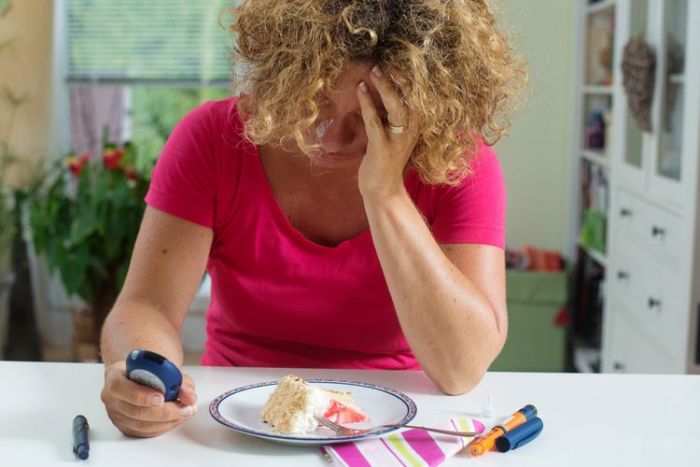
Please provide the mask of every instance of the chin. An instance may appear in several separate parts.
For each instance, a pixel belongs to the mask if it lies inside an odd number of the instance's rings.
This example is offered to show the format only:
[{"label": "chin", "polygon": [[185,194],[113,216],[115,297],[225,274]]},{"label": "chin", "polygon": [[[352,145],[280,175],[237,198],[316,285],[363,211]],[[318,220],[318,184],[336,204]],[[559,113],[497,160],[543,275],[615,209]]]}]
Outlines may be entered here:
[{"label": "chin", "polygon": [[314,155],[312,159],[314,165],[331,168],[332,167],[358,167],[362,159],[362,155],[345,155],[329,153],[319,153]]}]

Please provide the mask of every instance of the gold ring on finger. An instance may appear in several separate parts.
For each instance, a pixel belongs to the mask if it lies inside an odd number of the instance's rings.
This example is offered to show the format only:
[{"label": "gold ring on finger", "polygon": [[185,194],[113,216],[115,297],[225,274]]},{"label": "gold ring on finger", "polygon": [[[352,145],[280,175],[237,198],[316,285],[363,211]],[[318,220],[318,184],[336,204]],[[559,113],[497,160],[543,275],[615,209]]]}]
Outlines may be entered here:
[{"label": "gold ring on finger", "polygon": [[389,130],[393,133],[398,134],[403,133],[407,130],[407,125],[401,125],[397,126],[393,125],[390,123],[388,123]]}]

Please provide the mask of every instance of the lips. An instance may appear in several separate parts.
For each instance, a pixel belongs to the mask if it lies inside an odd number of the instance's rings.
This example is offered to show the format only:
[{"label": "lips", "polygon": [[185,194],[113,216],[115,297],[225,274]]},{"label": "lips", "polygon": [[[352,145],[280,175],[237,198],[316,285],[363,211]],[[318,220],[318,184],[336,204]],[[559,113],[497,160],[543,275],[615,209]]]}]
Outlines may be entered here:
[{"label": "lips", "polygon": [[339,160],[346,159],[347,157],[337,153],[327,153],[323,152],[318,156],[322,159],[329,160]]}]

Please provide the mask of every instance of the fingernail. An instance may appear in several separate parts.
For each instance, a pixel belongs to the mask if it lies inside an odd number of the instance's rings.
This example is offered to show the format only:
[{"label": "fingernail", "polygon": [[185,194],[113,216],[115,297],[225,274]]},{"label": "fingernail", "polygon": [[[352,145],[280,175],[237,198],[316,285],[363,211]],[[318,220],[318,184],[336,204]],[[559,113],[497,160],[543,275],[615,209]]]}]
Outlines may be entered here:
[{"label": "fingernail", "polygon": [[368,91],[366,83],[363,81],[361,81],[358,85],[361,91],[366,92]]},{"label": "fingernail", "polygon": [[191,406],[193,409],[193,413],[197,413],[198,411],[197,405],[193,405]]},{"label": "fingernail", "polygon": [[382,77],[382,72],[378,66],[376,64],[372,69],[372,73],[377,77],[379,78]]},{"label": "fingernail", "polygon": [[183,417],[187,417],[191,416],[194,412],[194,406],[188,406],[181,408],[180,412]]},{"label": "fingernail", "polygon": [[149,401],[152,406],[160,406],[164,403],[164,399],[163,395],[158,394],[150,396]]}]

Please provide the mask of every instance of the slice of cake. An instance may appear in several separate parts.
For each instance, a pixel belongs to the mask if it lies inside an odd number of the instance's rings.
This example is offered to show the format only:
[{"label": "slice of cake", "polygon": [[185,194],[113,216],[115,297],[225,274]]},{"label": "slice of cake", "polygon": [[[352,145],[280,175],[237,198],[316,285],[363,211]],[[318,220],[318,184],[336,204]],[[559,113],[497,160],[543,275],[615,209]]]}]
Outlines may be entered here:
[{"label": "slice of cake", "polygon": [[354,423],[368,420],[367,416],[352,403],[352,396],[350,392],[328,391],[313,386],[300,377],[289,374],[280,380],[262,410],[260,418],[262,422],[269,424],[276,433],[301,434],[314,431],[319,425],[314,415],[322,416],[342,424]]}]

